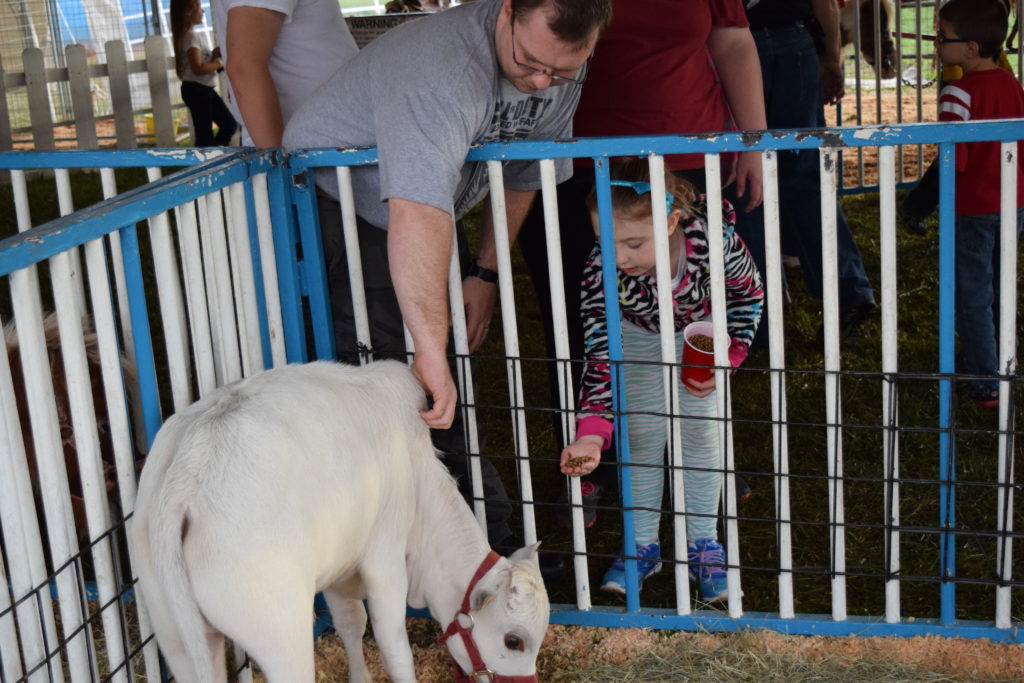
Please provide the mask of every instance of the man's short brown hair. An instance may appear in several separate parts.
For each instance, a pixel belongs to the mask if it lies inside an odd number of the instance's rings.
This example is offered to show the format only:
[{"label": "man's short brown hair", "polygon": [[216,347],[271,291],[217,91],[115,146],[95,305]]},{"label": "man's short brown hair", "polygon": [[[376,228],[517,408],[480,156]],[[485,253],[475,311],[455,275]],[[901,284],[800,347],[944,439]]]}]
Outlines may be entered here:
[{"label": "man's short brown hair", "polygon": [[554,10],[553,17],[548,23],[548,27],[558,38],[564,42],[576,45],[584,45],[596,27],[600,36],[610,23],[612,18],[611,0],[511,0],[512,20],[518,21],[536,9],[548,5]]}]

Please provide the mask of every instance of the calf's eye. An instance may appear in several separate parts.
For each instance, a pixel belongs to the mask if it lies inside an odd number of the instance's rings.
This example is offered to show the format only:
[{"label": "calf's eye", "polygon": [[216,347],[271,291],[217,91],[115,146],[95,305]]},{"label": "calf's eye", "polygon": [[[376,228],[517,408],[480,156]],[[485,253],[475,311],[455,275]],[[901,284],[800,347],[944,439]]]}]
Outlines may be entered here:
[{"label": "calf's eye", "polygon": [[520,637],[510,634],[506,634],[505,637],[504,642],[507,649],[521,652],[524,651],[524,641]]}]

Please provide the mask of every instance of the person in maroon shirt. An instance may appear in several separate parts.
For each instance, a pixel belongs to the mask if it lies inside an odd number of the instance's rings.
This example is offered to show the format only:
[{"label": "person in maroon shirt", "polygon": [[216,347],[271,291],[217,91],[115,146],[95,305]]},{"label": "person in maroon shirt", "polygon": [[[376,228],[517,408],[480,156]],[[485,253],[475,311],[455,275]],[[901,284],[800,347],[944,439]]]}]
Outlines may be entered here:
[{"label": "person in maroon shirt", "polygon": [[[613,0],[613,21],[596,48],[573,122],[574,136],[600,136],[683,134],[766,128],[764,102],[759,61],[741,0]],[[577,160],[573,178],[558,187],[559,219],[571,359],[584,358],[579,285],[585,263],[595,241],[585,200],[594,183],[591,160]],[[518,240],[533,282],[544,323],[548,357],[555,357],[542,203],[536,200],[522,227]],[[737,208],[737,226],[762,200],[760,152],[749,152],[738,155],[723,155],[723,196]],[[615,449],[605,450],[602,465],[582,481],[587,526],[595,520],[594,508],[604,491],[616,485]],[[667,167],[691,182],[700,194],[706,191],[702,154],[669,156],[666,160]],[[552,362],[550,376],[551,396],[558,396],[558,368]],[[555,433],[564,438],[562,424],[573,416],[555,413]],[[570,508],[566,504],[556,509],[562,525],[571,522]],[[573,363],[574,392],[579,386],[580,363]]]}]

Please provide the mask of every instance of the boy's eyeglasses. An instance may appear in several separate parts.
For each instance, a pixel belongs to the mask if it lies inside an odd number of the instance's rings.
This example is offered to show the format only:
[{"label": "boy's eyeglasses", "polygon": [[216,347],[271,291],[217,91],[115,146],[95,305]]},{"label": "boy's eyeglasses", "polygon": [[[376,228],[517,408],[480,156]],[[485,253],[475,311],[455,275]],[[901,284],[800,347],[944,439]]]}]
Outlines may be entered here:
[{"label": "boy's eyeglasses", "polygon": [[538,68],[521,62],[517,59],[514,34],[515,20],[513,19],[510,23],[512,52],[512,59],[515,65],[521,69],[534,74],[539,74],[550,78],[553,83],[566,84],[582,85],[585,80],[589,69],[589,65],[592,54],[579,69],[580,76],[576,77],[561,76],[552,71]]},{"label": "boy's eyeglasses", "polygon": [[[651,192],[651,187],[650,183],[642,181],[611,180],[610,183],[612,186],[631,187],[637,195],[643,195]],[[671,214],[672,209],[675,199],[674,195],[670,192],[666,190],[666,215]]]},{"label": "boy's eyeglasses", "polygon": [[946,37],[942,32],[937,32],[935,39],[936,43],[941,44],[952,43],[968,43],[973,41],[967,39],[957,38],[952,38]]}]

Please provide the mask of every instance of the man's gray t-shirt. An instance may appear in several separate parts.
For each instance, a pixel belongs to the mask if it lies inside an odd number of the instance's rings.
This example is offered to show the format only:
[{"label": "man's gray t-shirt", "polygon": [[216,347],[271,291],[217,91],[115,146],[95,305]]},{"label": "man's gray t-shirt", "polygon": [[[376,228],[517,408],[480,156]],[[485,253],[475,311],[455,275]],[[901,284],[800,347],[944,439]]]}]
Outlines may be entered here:
[{"label": "man's gray t-shirt", "polygon": [[[501,75],[495,51],[495,24],[501,5],[500,0],[479,0],[398,26],[370,43],[326,81],[288,122],[283,144],[291,149],[325,147],[349,148],[377,146],[380,167],[354,168],[352,175],[357,213],[371,223],[386,229],[388,214],[386,200],[395,197],[433,206],[460,218],[489,191],[485,164],[464,162],[471,144],[501,140],[571,137],[571,121],[579,96],[579,86],[568,84],[529,94],[521,93]],[[540,188],[539,164],[528,160],[504,163],[505,187],[514,190],[532,190]],[[336,174],[330,169],[317,173],[317,185],[337,197]],[[571,175],[570,160],[555,160],[559,183]]]}]

